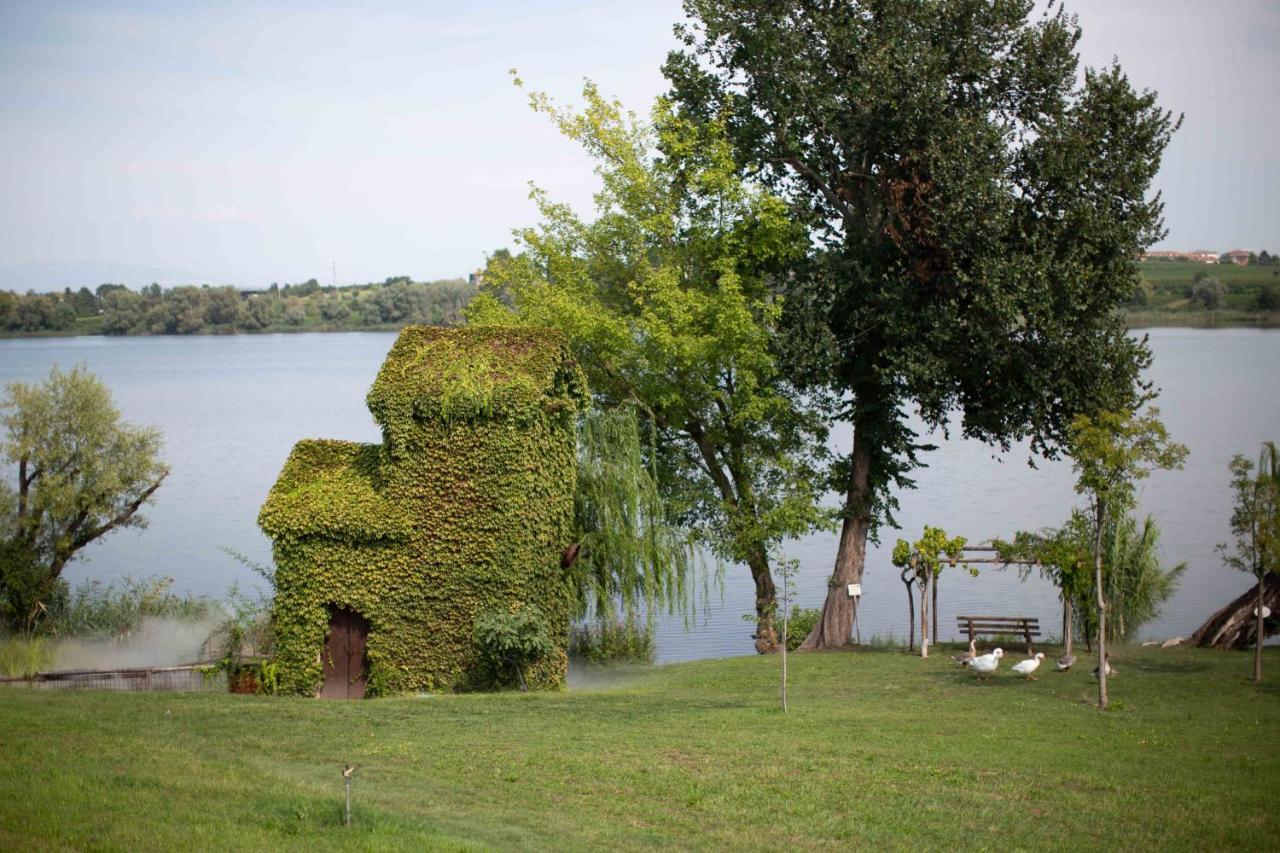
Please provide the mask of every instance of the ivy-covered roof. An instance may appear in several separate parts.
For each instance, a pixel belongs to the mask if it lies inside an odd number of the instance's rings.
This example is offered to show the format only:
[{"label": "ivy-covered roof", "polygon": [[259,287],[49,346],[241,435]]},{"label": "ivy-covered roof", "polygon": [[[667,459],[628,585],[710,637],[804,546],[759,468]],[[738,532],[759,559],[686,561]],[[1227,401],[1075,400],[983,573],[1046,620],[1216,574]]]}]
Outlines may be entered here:
[{"label": "ivy-covered roof", "polygon": [[515,414],[535,407],[548,410],[575,409],[585,401],[586,387],[580,370],[574,363],[564,337],[556,330],[489,326],[450,328],[412,326],[404,328],[383,364],[366,400],[377,422],[384,424],[406,417],[452,420]]},{"label": "ivy-covered roof", "polygon": [[381,493],[380,445],[331,440],[303,440],[296,444],[259,514],[259,526],[275,539],[309,536],[354,537],[365,540],[402,538],[410,532],[411,522],[407,513]]}]

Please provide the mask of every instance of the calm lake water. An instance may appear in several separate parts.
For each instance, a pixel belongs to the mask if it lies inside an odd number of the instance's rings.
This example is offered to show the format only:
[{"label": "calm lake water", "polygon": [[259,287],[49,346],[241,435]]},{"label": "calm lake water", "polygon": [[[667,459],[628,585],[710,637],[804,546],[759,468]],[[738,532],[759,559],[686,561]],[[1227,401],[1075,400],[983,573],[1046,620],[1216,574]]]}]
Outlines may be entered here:
[{"label": "calm lake water", "polygon": [[[0,341],[0,381],[42,379],[54,362],[66,367],[81,362],[105,380],[128,421],[160,427],[172,473],[148,511],[149,528],[116,533],[87,549],[86,557],[66,570],[69,581],[169,575],[178,590],[221,597],[233,583],[252,590],[258,578],[220,550],[224,546],[266,563],[270,544],[256,527],[256,514],[294,442],[306,436],[377,442],[380,435],[364,404],[365,395],[394,337],[391,332],[257,336],[33,339]],[[1214,545],[1227,540],[1231,500],[1227,462],[1238,451],[1254,457],[1262,440],[1280,439],[1280,401],[1275,367],[1280,363],[1280,331],[1159,329],[1149,332],[1155,357],[1149,376],[1162,391],[1159,404],[1172,436],[1192,450],[1184,471],[1156,473],[1142,488],[1141,507],[1160,521],[1165,560],[1189,563],[1180,587],[1160,618],[1143,629],[1144,638],[1188,634],[1214,610],[1249,585],[1249,576],[1223,567]],[[870,548],[860,616],[861,638],[906,634],[905,591],[888,557],[896,537],[915,539],[926,522],[977,541],[1063,522],[1075,502],[1069,465],[1060,462],[1028,467],[1025,448],[999,455],[975,441],[935,438],[941,449],[927,456],[928,468],[918,471],[918,489],[901,494],[900,531],[883,530],[881,545]],[[1060,608],[1049,583],[986,567],[976,579],[961,571],[944,573],[940,583],[940,627],[944,638],[954,635],[955,614],[984,613],[1038,616],[1051,631],[1060,621]],[[722,593],[712,591],[712,609],[686,631],[679,619],[662,623],[658,637],[659,659],[666,661],[752,653],[750,626],[741,617],[752,610],[752,586],[745,566],[726,566]],[[823,534],[788,543],[787,551],[801,561],[797,603],[820,607],[835,552],[835,536]],[[848,429],[836,429],[832,441],[847,451]]]}]

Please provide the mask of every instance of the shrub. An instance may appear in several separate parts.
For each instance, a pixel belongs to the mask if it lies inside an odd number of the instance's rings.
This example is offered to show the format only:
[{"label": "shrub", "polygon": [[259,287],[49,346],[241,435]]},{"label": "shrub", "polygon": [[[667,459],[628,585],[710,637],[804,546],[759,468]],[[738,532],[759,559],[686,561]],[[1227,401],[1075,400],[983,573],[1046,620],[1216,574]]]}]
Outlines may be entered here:
[{"label": "shrub", "polygon": [[652,627],[634,622],[602,622],[573,626],[570,631],[569,648],[570,660],[591,665],[636,664],[648,665],[654,663],[655,653]]},{"label": "shrub", "polygon": [[0,639],[0,677],[11,678],[30,678],[40,671],[46,669],[51,665],[54,654],[46,639],[41,637],[14,637]]},{"label": "shrub", "polygon": [[1215,310],[1219,308],[1227,293],[1227,287],[1217,279],[1202,272],[1195,276],[1192,286],[1187,290],[1186,295],[1196,306],[1206,310]]},{"label": "shrub", "polygon": [[1276,311],[1280,310],[1280,287],[1274,284],[1270,284],[1263,287],[1256,296],[1256,308],[1261,311]]},{"label": "shrub", "polygon": [[64,580],[51,576],[30,548],[19,541],[0,542],[0,625],[31,635],[40,626],[51,610],[56,611],[65,605],[68,587]]},{"label": "shrub", "polygon": [[491,669],[495,686],[507,683],[510,675],[514,675],[522,692],[528,689],[524,672],[526,667],[552,655],[556,650],[548,636],[545,619],[535,605],[529,605],[516,612],[492,611],[481,615],[475,622],[475,642],[480,658]]},{"label": "shrub", "polygon": [[798,648],[817,623],[821,616],[820,609],[794,607],[789,616],[787,626],[787,649],[793,651]]}]

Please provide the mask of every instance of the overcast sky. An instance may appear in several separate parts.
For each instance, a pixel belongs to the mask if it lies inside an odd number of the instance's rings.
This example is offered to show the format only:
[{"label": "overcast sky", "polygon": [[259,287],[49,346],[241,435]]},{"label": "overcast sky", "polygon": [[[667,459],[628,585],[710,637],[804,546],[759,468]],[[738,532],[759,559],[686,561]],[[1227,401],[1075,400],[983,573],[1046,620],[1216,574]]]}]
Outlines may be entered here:
[{"label": "overcast sky", "polygon": [[[659,71],[681,11],[673,0],[373,3],[359,10],[340,3],[158,2],[0,1],[0,287],[48,289],[120,280],[130,284],[204,282],[254,286],[315,278],[349,284],[405,274],[423,280],[464,275],[535,216],[526,194],[530,179],[586,211],[594,184],[590,162],[529,108],[507,73],[516,67],[528,86],[572,102],[586,76],[640,112],[666,87]],[[1187,116],[1156,182],[1165,195],[1169,248],[1280,248],[1280,2],[1257,0],[1078,0],[1068,4],[1084,27],[1083,60],[1096,66],[1116,55],[1137,86],[1158,89],[1163,105]]]}]

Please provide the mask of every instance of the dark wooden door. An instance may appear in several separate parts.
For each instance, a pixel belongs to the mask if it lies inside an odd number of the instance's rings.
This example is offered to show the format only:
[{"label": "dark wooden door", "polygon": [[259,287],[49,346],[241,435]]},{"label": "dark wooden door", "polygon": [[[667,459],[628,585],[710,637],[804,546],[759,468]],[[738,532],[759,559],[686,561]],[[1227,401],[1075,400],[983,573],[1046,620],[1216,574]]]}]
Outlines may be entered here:
[{"label": "dark wooden door", "polygon": [[324,679],[320,694],[320,698],[345,699],[360,699],[364,696],[367,680],[367,669],[365,659],[366,642],[369,626],[367,620],[350,609],[333,607],[330,611],[330,624],[323,655]]}]

